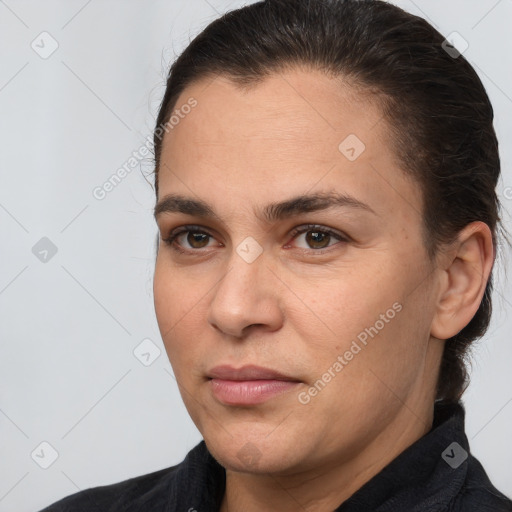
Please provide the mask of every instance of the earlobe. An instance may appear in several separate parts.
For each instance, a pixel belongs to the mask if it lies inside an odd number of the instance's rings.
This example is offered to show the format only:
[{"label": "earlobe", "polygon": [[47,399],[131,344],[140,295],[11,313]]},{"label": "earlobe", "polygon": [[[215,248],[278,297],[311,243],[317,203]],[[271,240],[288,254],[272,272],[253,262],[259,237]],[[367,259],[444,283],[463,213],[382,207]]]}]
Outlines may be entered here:
[{"label": "earlobe", "polygon": [[440,286],[436,309],[431,328],[431,335],[439,339],[448,339],[460,332],[471,320],[479,308],[494,263],[495,253],[490,228],[484,223],[480,221],[475,221],[465,227],[460,233],[449,252],[448,260],[443,270],[444,278]]}]

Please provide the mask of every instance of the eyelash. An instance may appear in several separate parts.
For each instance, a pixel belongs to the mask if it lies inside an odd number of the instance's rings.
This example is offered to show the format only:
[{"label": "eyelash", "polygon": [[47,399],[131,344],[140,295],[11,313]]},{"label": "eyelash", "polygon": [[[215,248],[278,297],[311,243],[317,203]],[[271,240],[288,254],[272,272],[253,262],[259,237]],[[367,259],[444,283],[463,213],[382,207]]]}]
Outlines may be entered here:
[{"label": "eyelash", "polygon": [[[201,226],[193,225],[186,225],[170,233],[168,237],[162,239],[165,244],[178,253],[187,254],[196,254],[202,252],[201,249],[185,249],[179,245],[174,243],[177,237],[185,233],[193,232],[194,233],[204,234],[212,238],[215,238],[210,233]],[[298,235],[312,231],[319,232],[331,236],[344,243],[349,242],[350,238],[342,233],[333,230],[319,225],[309,224],[308,225],[300,226],[291,231],[292,238],[296,238]],[[316,253],[322,253],[330,250],[331,245],[321,249],[306,249],[300,248],[304,251],[312,251]]]}]

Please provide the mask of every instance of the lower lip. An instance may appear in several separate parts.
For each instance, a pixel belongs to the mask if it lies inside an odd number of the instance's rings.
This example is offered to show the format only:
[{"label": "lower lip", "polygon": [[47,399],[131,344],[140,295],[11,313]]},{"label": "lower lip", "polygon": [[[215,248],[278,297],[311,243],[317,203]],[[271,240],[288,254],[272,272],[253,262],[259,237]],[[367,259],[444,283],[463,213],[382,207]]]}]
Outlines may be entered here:
[{"label": "lower lip", "polygon": [[210,384],[213,393],[218,400],[228,405],[253,405],[262,403],[275,396],[296,387],[300,383],[292,381],[272,380],[232,381],[234,380],[211,379]]}]

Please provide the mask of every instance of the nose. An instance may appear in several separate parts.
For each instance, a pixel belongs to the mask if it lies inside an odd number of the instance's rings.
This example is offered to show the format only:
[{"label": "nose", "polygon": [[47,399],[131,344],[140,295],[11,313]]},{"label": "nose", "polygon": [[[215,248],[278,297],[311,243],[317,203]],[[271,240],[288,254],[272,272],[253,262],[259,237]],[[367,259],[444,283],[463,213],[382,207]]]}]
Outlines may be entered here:
[{"label": "nose", "polygon": [[274,271],[270,269],[264,253],[252,262],[246,261],[234,250],[226,273],[220,280],[213,292],[213,296],[209,308],[208,321],[214,328],[227,335],[238,338],[244,338],[250,330],[256,328],[269,332],[277,330],[281,327],[284,317],[282,310]]}]

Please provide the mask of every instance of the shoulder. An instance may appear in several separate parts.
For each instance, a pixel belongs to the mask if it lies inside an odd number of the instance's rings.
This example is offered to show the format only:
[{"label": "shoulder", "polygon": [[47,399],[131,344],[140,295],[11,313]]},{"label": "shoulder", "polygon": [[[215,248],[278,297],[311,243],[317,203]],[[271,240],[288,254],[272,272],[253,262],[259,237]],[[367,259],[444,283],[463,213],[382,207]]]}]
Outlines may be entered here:
[{"label": "shoulder", "polygon": [[471,454],[468,459],[468,464],[466,477],[463,485],[457,496],[452,502],[446,512],[512,512],[512,501],[494,487],[480,462]]},{"label": "shoulder", "polygon": [[100,486],[86,489],[66,497],[45,508],[40,512],[124,512],[147,509],[156,512],[165,508],[169,498],[169,489],[172,484],[178,465],[108,485]]},{"label": "shoulder", "polygon": [[[176,465],[146,474],[115,483],[86,489],[66,497],[44,509],[40,512],[141,512],[139,511],[163,512],[197,510],[218,510],[225,488],[225,470],[208,451],[204,439],[188,452],[183,461]],[[191,503],[198,506],[190,507]]]}]

